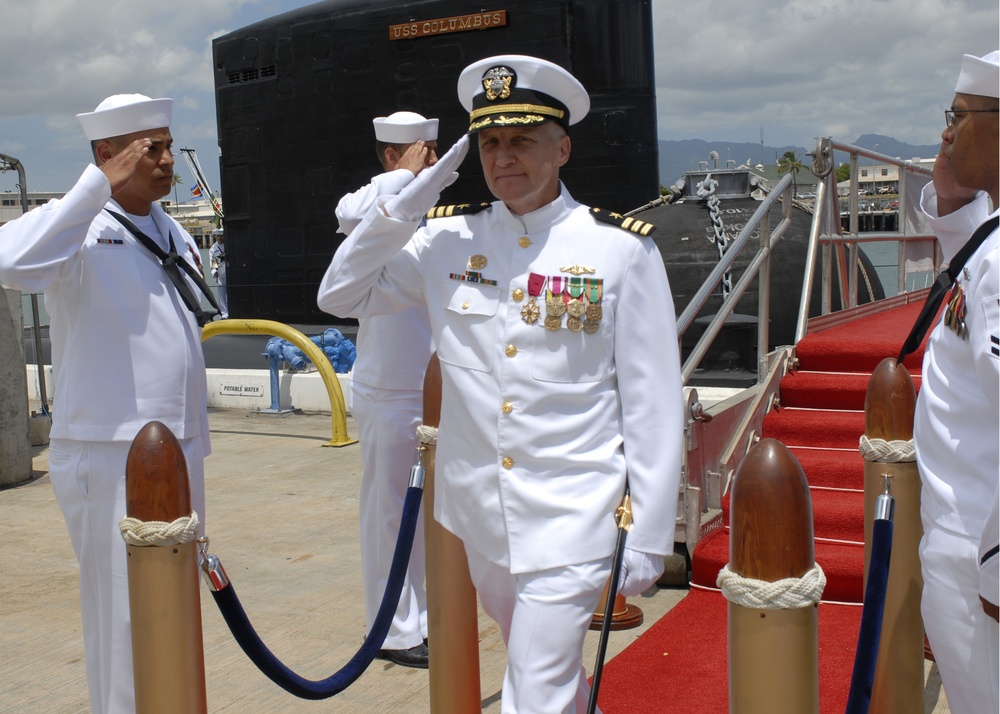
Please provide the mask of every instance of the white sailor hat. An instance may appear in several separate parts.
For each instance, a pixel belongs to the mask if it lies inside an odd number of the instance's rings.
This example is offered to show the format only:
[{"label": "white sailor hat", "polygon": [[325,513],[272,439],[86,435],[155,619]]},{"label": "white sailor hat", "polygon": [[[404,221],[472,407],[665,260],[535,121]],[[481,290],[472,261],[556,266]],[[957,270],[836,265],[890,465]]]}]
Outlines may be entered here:
[{"label": "white sailor hat", "polygon": [[77,114],[86,136],[90,141],[125,135],[140,131],[169,127],[171,123],[173,100],[168,98],[152,99],[142,94],[121,94],[111,96],[102,101],[93,112]]},{"label": "white sailor hat", "polygon": [[543,59],[520,55],[501,55],[479,60],[464,69],[458,81],[458,97],[463,106],[470,114],[470,133],[489,127],[538,124],[550,120],[556,121],[564,127],[577,123],[585,117],[590,107],[590,98],[582,84],[563,67]]},{"label": "white sailor hat", "polygon": [[1000,97],[1000,52],[994,51],[980,58],[969,54],[964,55],[959,77],[955,89],[956,93],[975,95],[995,98]]},{"label": "white sailor hat", "polygon": [[428,119],[417,113],[406,111],[398,111],[386,117],[377,117],[373,121],[377,141],[393,144],[410,144],[419,140],[428,141],[436,141],[437,137],[439,120],[436,118]]}]

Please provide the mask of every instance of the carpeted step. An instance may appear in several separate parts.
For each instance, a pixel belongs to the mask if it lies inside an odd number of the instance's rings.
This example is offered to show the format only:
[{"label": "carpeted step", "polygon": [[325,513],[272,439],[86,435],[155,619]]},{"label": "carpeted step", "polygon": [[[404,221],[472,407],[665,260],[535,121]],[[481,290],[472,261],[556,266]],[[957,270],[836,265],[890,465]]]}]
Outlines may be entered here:
[{"label": "carpeted step", "polygon": [[836,449],[857,449],[860,437],[865,431],[865,416],[863,411],[836,411],[793,408],[782,408],[770,411],[764,419],[762,429],[763,436],[779,440],[788,447],[803,446]]},{"label": "carpeted step", "polygon": [[[785,376],[780,383],[780,398],[782,407],[846,410],[863,410],[868,387],[871,377],[871,373],[843,373],[798,371]],[[920,375],[910,374],[915,388],[919,392],[920,382]]]},{"label": "carpeted step", "polygon": [[850,449],[825,449],[800,446],[789,449],[802,466],[810,486],[830,488],[837,488],[862,490],[864,486],[864,461],[856,444]]},{"label": "carpeted step", "polygon": [[780,401],[783,408],[800,408],[850,410],[863,410],[868,384],[871,377],[870,373],[839,373],[804,371],[798,371],[787,375],[780,381]]},{"label": "carpeted step", "polygon": [[[727,634],[728,604],[720,592],[692,589],[685,598],[638,639],[606,664],[602,676],[599,704],[604,714],[634,714],[652,712],[659,714],[724,714],[729,711],[728,698]],[[842,714],[846,706],[862,608],[854,605],[820,603],[817,609],[819,649],[819,670],[820,714]]]},{"label": "carpeted step", "polygon": [[[864,542],[864,492],[859,490],[823,489],[810,489],[813,517],[814,538],[820,538]],[[723,524],[728,526],[730,522],[730,499],[727,493],[722,502]]]},{"label": "carpeted step", "polygon": [[[865,317],[815,333],[810,333],[797,344],[796,351],[800,370],[815,371],[871,373],[881,360],[888,357],[896,357],[923,304],[915,303]],[[910,372],[920,374],[924,345],[904,360],[904,364]]]},{"label": "carpeted step", "polygon": [[[837,602],[863,602],[863,576],[864,544],[860,542],[836,542],[818,539],[815,543],[815,558],[826,574],[827,582],[822,599]],[[730,561],[729,542],[729,528],[721,528],[699,541],[692,556],[692,584],[704,587],[714,588],[719,571]]]}]

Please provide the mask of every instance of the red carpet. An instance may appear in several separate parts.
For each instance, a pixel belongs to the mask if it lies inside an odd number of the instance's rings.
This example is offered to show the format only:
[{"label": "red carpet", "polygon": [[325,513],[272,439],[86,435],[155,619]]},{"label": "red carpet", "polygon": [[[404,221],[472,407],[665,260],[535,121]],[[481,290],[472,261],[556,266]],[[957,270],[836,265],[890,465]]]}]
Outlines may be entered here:
[{"label": "red carpet", "polygon": [[[680,603],[633,644],[605,666],[598,705],[605,714],[725,714],[728,710],[727,629],[727,603],[719,592],[693,589]],[[821,603],[818,609],[821,714],[841,714],[845,709],[861,613],[861,607]]]},{"label": "red carpet", "polygon": [[[807,335],[797,346],[798,369],[780,381],[780,406],[765,417],[761,436],[780,440],[800,462],[810,485],[813,511],[816,559],[826,574],[827,584],[819,610],[819,645],[821,714],[843,712],[846,703],[861,613],[864,543],[863,500],[864,463],[857,446],[864,431],[864,400],[872,370],[886,357],[895,358],[922,305],[910,304]],[[729,495],[723,498],[723,527],[700,540],[692,556],[692,584],[712,590],[693,588],[679,604],[605,667],[599,703],[605,714],[691,712],[723,713],[728,711],[727,650],[727,602],[715,588],[717,573],[729,560]],[[918,387],[923,347],[904,361]]]}]

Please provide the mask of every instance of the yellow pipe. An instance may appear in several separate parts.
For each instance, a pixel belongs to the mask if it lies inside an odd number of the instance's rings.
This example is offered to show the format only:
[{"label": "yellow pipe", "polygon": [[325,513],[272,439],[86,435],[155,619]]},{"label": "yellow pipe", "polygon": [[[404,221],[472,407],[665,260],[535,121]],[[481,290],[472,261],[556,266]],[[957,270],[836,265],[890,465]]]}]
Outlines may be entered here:
[{"label": "yellow pipe", "polygon": [[346,405],[338,379],[326,355],[307,337],[301,332],[282,323],[268,320],[226,319],[211,322],[204,326],[202,333],[202,342],[218,334],[267,334],[283,338],[303,351],[316,367],[327,389],[330,398],[332,417],[332,439],[322,446],[345,446],[357,443],[357,439],[352,439],[348,436],[346,421]]}]

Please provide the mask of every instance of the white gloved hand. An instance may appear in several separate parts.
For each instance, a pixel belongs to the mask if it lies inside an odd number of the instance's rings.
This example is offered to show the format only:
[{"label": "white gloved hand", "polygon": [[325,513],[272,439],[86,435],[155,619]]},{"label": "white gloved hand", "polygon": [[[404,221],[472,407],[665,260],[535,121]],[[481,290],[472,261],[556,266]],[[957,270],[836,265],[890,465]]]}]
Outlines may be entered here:
[{"label": "white gloved hand", "polygon": [[625,547],[619,577],[619,593],[625,597],[638,595],[650,587],[662,574],[664,570],[664,557],[660,555],[649,554]]},{"label": "white gloved hand", "polygon": [[384,211],[389,217],[406,221],[416,221],[421,219],[429,210],[435,206],[442,190],[453,183],[458,177],[457,169],[467,154],[469,146],[469,135],[463,135],[434,165],[423,170],[395,196],[388,200],[384,205]]}]

